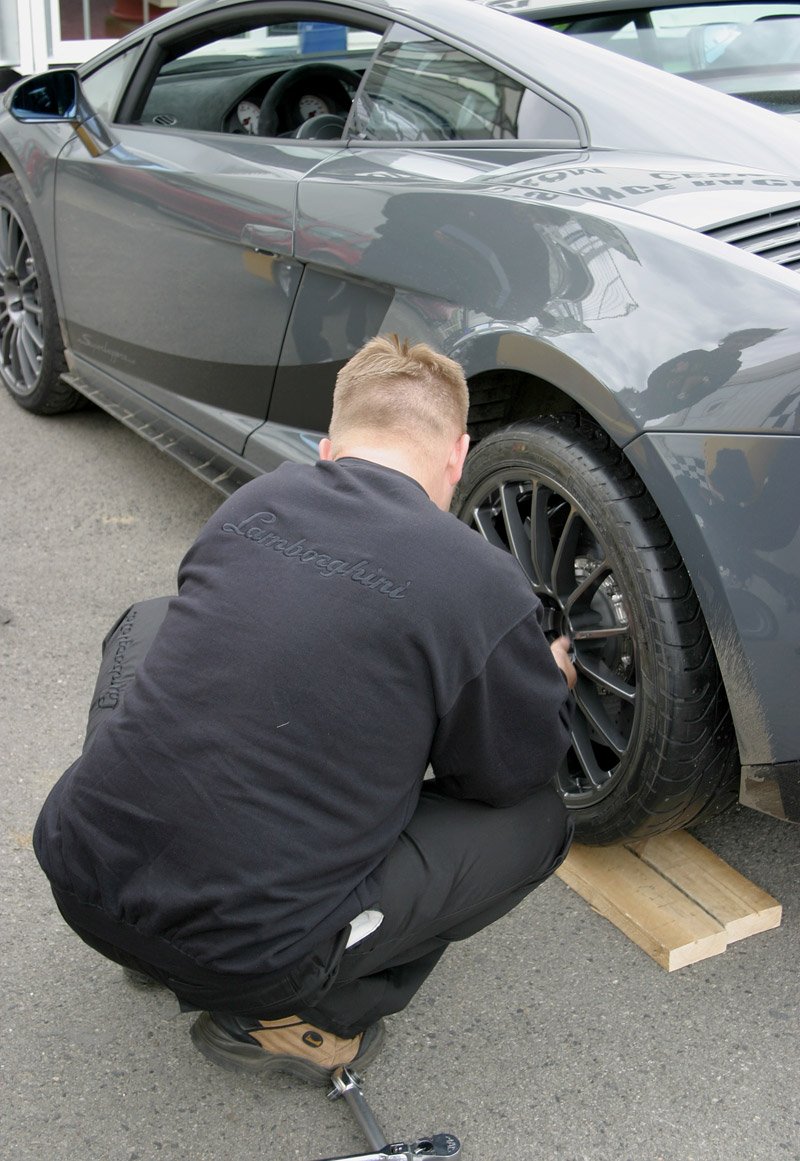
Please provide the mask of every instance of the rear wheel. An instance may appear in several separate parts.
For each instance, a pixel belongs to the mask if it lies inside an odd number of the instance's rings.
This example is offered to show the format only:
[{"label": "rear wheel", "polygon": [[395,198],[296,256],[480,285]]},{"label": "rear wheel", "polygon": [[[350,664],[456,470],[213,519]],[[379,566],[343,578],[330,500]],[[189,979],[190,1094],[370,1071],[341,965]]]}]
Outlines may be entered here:
[{"label": "rear wheel", "polygon": [[54,298],[41,244],[29,209],[17,180],[12,176],[0,177],[0,379],[17,403],[28,410],[42,414],[50,414],[70,410],[85,403],[84,398],[60,379],[67,369]]},{"label": "rear wheel", "polygon": [[734,801],[737,769],[735,741],[728,706],[708,632],[684,566],[664,523],[636,473],[608,437],[583,417],[571,415],[523,424],[494,433],[479,444],[468,460],[456,500],[458,513],[488,540],[514,554],[543,604],[547,635],[566,633],[574,640],[578,675],[570,750],[558,774],[559,791],[574,814],[579,839],[599,843],[638,838],[696,822]]}]

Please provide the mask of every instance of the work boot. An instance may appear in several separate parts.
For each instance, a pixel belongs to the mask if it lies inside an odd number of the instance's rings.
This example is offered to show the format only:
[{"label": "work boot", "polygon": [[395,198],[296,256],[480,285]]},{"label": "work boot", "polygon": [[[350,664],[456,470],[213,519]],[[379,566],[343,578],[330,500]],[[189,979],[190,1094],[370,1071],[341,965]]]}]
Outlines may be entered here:
[{"label": "work boot", "polygon": [[382,1046],[384,1035],[383,1021],[378,1021],[352,1038],[343,1038],[322,1030],[296,1016],[290,1016],[277,1020],[260,1020],[220,1013],[203,1012],[191,1027],[191,1037],[198,1050],[215,1064],[232,1071],[282,1071],[313,1082],[327,1082],[336,1068],[350,1064],[359,1071],[376,1057]]}]

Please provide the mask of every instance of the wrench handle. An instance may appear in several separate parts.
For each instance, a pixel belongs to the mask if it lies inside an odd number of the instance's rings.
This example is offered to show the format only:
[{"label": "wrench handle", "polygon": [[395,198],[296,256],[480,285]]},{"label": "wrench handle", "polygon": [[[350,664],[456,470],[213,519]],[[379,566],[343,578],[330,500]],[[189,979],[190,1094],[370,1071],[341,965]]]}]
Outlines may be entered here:
[{"label": "wrench handle", "polygon": [[362,1092],[358,1078],[347,1068],[345,1067],[336,1071],[332,1078],[334,1089],[332,1095],[343,1096],[359,1126],[362,1130],[371,1148],[380,1153],[386,1150],[387,1140]]}]

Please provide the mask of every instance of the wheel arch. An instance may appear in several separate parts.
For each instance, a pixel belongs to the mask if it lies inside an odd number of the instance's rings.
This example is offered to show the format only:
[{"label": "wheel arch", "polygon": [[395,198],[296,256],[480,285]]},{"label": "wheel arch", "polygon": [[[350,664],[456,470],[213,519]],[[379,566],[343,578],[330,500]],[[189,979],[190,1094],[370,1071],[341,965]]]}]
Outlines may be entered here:
[{"label": "wheel arch", "polygon": [[724,689],[734,722],[741,764],[769,764],[777,761],[771,729],[740,626],[730,606],[730,595],[723,581],[717,552],[713,550],[683,493],[681,482],[672,479],[651,447],[652,435],[639,433],[622,445],[584,401],[539,375],[507,368],[479,372],[469,378],[470,398],[468,429],[474,445],[493,432],[518,423],[568,412],[583,415],[619,447],[655,503],[691,579],[721,673]]},{"label": "wheel arch", "polygon": [[[665,487],[670,492],[673,486],[656,474],[647,458],[640,455],[629,456],[626,448],[642,434],[641,426],[616,396],[614,392],[558,348],[527,335],[508,333],[473,337],[452,354],[464,365],[470,390],[468,429],[474,444],[500,428],[528,420],[568,412],[581,413],[605,433],[625,455],[657,505],[665,523],[674,515],[672,504],[665,504]],[[668,528],[692,578],[701,611],[721,669],[723,684],[736,728],[741,761],[752,750],[762,762],[771,752],[762,714],[732,616],[726,614],[728,607],[717,576],[699,577],[694,566],[681,528],[673,529],[669,523]]]},{"label": "wheel arch", "polygon": [[521,331],[494,331],[468,335],[447,352],[464,367],[471,395],[469,422],[471,434],[478,439],[498,428],[519,420],[571,410],[585,412],[621,449],[640,432],[640,425],[611,388],[574,359],[552,343]]}]

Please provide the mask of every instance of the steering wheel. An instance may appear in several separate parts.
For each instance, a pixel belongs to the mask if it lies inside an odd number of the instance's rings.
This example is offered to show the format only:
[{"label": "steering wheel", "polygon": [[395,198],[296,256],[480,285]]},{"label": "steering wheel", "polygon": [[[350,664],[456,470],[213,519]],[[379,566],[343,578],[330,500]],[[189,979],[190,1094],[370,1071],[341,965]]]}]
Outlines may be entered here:
[{"label": "steering wheel", "polygon": [[[278,135],[279,109],[293,89],[309,86],[314,82],[323,82],[323,91],[342,109],[349,109],[351,98],[345,86],[349,85],[355,89],[361,84],[361,76],[346,67],[330,63],[307,62],[287,71],[272,84],[261,104],[257,129],[258,135],[273,136]],[[303,136],[315,136],[308,130]]]},{"label": "steering wheel", "polygon": [[300,124],[294,135],[296,139],[322,139],[331,140],[340,138],[347,121],[346,115],[338,114],[320,114],[315,116],[308,118]]}]

